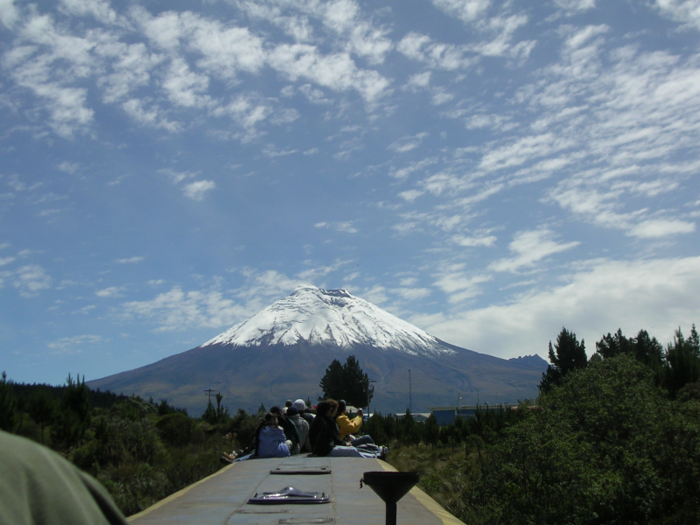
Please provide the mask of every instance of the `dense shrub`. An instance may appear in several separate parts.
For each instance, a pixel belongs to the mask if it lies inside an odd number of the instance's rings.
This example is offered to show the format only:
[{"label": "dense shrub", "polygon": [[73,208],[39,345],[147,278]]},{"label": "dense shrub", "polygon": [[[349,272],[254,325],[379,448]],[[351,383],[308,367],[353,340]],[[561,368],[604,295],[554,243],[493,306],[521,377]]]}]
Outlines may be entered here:
[{"label": "dense shrub", "polygon": [[683,417],[666,395],[655,386],[652,372],[629,355],[608,359],[593,359],[587,368],[570,373],[561,386],[540,397],[541,412],[533,413],[507,431],[505,438],[486,452],[486,459],[480,468],[473,470],[472,490],[465,494],[464,502],[471,521],[515,524],[682,523],[697,522],[700,516],[700,430],[696,424]]}]

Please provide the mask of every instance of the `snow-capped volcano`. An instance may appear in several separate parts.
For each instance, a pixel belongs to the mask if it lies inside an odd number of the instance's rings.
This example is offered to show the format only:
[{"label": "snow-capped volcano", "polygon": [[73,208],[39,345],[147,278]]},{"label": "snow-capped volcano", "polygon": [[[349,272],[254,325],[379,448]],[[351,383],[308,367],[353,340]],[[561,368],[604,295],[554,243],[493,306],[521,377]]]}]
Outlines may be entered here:
[{"label": "snow-capped volcano", "polygon": [[313,344],[334,345],[346,350],[361,345],[371,345],[375,348],[400,350],[412,355],[423,354],[453,354],[454,352],[434,337],[365,300],[354,296],[346,290],[325,290],[312,286],[300,286],[289,296],[270,305],[249,319],[235,326],[204,344],[203,348],[210,345],[254,346],[282,344],[288,346],[304,341]]},{"label": "snow-capped volcano", "polygon": [[168,399],[171,404],[200,414],[206,406],[206,393],[213,389],[224,395],[225,407],[255,410],[262,404],[269,406],[280,404],[286,399],[319,399],[322,394],[318,383],[333,360],[343,362],[352,354],[375,386],[372,407],[382,412],[426,411],[429,407],[450,405],[457,402],[514,402],[519,399],[534,398],[547,363],[537,356],[506,360],[455,346],[436,338],[374,305],[343,290],[323,290],[313,286],[304,286],[297,289],[288,297],[272,304],[253,316],[200,346],[136,369],[89,382],[88,386],[125,394],[137,394],[144,398]]}]

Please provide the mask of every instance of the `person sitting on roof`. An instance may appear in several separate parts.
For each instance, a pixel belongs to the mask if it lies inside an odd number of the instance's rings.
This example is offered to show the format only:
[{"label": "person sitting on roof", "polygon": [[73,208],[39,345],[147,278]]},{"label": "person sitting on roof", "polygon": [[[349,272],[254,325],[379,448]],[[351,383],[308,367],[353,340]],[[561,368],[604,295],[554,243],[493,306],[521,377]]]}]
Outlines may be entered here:
[{"label": "person sitting on roof", "polygon": [[334,419],[338,408],[338,402],[334,400],[331,399],[318,403],[317,411],[317,415],[310,429],[310,437],[312,445],[313,454],[319,456],[342,457],[351,457],[374,458],[385,459],[388,452],[387,447],[377,447],[377,450],[366,450],[352,446],[346,445],[344,441],[340,439],[338,427]]},{"label": "person sitting on roof", "polygon": [[309,439],[309,425],[306,420],[302,418],[295,406],[292,406],[287,409],[286,418],[296,426],[300,437],[299,448],[299,452],[310,452],[312,451]]},{"label": "person sitting on roof", "polygon": [[258,429],[256,443],[256,455],[261,458],[285,457],[290,456],[290,450],[292,446],[292,442],[286,438],[284,431],[278,424],[278,420],[276,415],[270,412],[265,415]]},{"label": "person sitting on roof", "polygon": [[307,421],[308,424],[311,425],[315,416],[312,407],[307,407],[305,402],[301,399],[297,399],[293,404],[294,407],[296,407],[299,413],[300,417]]},{"label": "person sitting on roof", "polygon": [[293,455],[299,453],[300,436],[297,428],[284,414],[278,406],[274,406],[270,409],[270,413],[274,414],[277,418],[278,424],[283,430],[288,440],[292,441],[292,445],[289,452]]},{"label": "person sitting on roof", "polygon": [[373,439],[368,434],[357,438],[354,436],[360,429],[363,422],[363,413],[362,409],[358,409],[357,415],[352,420],[346,415],[347,405],[343,399],[338,402],[338,413],[336,420],[339,430],[339,436],[341,440],[349,441],[351,445],[356,447],[361,445],[374,444]]}]

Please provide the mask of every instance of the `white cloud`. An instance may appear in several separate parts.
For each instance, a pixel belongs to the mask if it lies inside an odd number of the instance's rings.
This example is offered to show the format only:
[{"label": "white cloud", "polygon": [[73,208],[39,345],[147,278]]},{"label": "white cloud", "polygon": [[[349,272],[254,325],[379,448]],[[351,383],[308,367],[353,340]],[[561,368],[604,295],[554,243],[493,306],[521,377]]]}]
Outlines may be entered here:
[{"label": "white cloud", "polygon": [[427,88],[430,84],[431,77],[432,73],[431,71],[424,71],[426,72],[416,74],[411,76],[408,81],[404,88],[405,89],[423,89]]},{"label": "white cloud", "polygon": [[121,287],[109,287],[104,289],[96,291],[95,295],[101,298],[108,298],[121,297],[123,296]]},{"label": "white cloud", "polygon": [[509,245],[510,251],[515,253],[515,257],[502,259],[495,261],[489,265],[489,269],[498,272],[516,272],[524,267],[530,268],[547,257],[554,254],[569,250],[581,244],[577,241],[561,244],[557,243],[554,239],[555,235],[554,232],[546,228],[541,228],[537,230],[517,232],[514,239]]},{"label": "white cloud", "polygon": [[0,0],[0,20],[9,30],[16,23],[20,16],[18,8],[14,4],[14,0]]},{"label": "white cloud", "polygon": [[372,288],[366,289],[361,292],[360,296],[364,299],[374,304],[378,305],[382,305],[388,301],[387,292],[386,288],[380,285],[374,285]]},{"label": "white cloud", "polygon": [[262,153],[266,156],[272,158],[288,156],[298,152],[295,150],[281,150],[277,148],[272,144],[268,144],[263,148]]},{"label": "white cloud", "polygon": [[468,272],[464,264],[452,264],[444,266],[436,276],[435,285],[448,295],[450,303],[458,303],[481,295],[483,292],[481,285],[492,280],[492,276],[484,274],[472,273]]},{"label": "white cloud", "polygon": [[696,0],[656,0],[652,2],[661,14],[673,20],[684,24],[693,25],[700,30],[700,6]]},{"label": "white cloud", "polygon": [[415,32],[411,32],[402,39],[397,45],[397,50],[409,58],[426,64],[432,68],[441,69],[452,71],[466,68],[472,65],[476,62],[476,58],[465,56],[469,53],[466,47],[448,44],[433,43],[430,37]]},{"label": "white cloud", "polygon": [[641,238],[653,238],[673,236],[672,235],[693,233],[695,230],[695,223],[678,220],[649,220],[641,222],[630,229],[629,235]]},{"label": "white cloud", "polygon": [[168,119],[163,111],[156,106],[153,106],[149,109],[144,108],[143,101],[136,99],[130,99],[123,103],[122,107],[128,115],[140,123],[173,132],[179,131],[182,127],[180,123]]},{"label": "white cloud", "polygon": [[405,153],[415,149],[419,147],[423,139],[428,136],[428,133],[422,132],[413,136],[403,137],[389,145],[387,148],[398,153]]},{"label": "white cloud", "polygon": [[171,101],[176,105],[187,107],[200,107],[208,105],[210,101],[210,97],[205,94],[209,84],[209,78],[205,75],[192,71],[184,60],[177,58],[172,61],[167,75],[163,82],[163,87],[166,91]]},{"label": "white cloud", "polygon": [[207,192],[213,190],[216,186],[214,182],[209,180],[200,180],[187,184],[183,187],[183,191],[184,195],[196,201],[202,201],[205,197]]},{"label": "white cloud", "polygon": [[79,336],[66,337],[48,344],[48,347],[56,350],[56,353],[65,354],[69,355],[82,353],[82,346],[86,345],[93,346],[103,342],[103,338],[98,335],[77,335]]},{"label": "white cloud", "polygon": [[133,257],[121,259],[118,259],[116,262],[120,264],[132,264],[142,262],[145,258],[141,256],[133,256]]},{"label": "white cloud", "polygon": [[353,234],[358,232],[359,230],[354,226],[353,221],[341,221],[339,222],[320,222],[314,225],[318,228],[332,229],[340,232]]},{"label": "white cloud", "polygon": [[465,247],[489,247],[494,246],[497,239],[497,237],[491,235],[475,236],[465,237],[467,236],[458,235],[453,237],[453,241],[459,245]]},{"label": "white cloud", "polygon": [[399,197],[400,197],[406,201],[412,203],[419,197],[426,193],[423,191],[417,190],[407,190],[399,193]]},{"label": "white cloud", "polygon": [[247,313],[245,308],[230,299],[225,298],[221,292],[215,291],[195,291],[185,292],[179,287],[175,287],[168,292],[160,294],[150,301],[135,301],[127,302],[122,305],[124,314],[128,317],[135,317],[155,321],[158,326],[157,331],[177,331],[192,328],[220,328],[232,325],[239,321]]},{"label": "white cloud", "polygon": [[507,358],[537,353],[546,359],[547,341],[554,340],[563,326],[575,332],[579,339],[585,339],[588,353],[595,351],[595,343],[605,334],[621,328],[626,335],[633,336],[641,329],[646,329],[661,341],[670,340],[677,326],[688,327],[697,321],[697,314],[700,309],[700,258],[664,259],[648,261],[600,261],[569,276],[564,284],[551,283],[551,289],[522,294],[503,304],[497,304],[460,313],[446,319],[438,319],[420,327],[441,339],[473,350]]},{"label": "white cloud", "polygon": [[389,175],[395,178],[400,179],[405,179],[413,173],[423,170],[429,166],[433,165],[439,161],[435,158],[426,158],[419,161],[411,162],[408,166],[401,168],[392,168],[389,173]]},{"label": "white cloud", "polygon": [[491,4],[491,0],[431,0],[433,4],[437,7],[467,23],[473,22],[483,16],[487,11]]},{"label": "white cloud", "polygon": [[554,3],[560,8],[566,11],[573,12],[579,12],[584,11],[595,8],[596,0],[554,0]]},{"label": "white cloud", "polygon": [[114,24],[117,20],[117,14],[110,6],[108,0],[61,0],[59,9],[70,14],[80,16],[92,16],[104,24]]},{"label": "white cloud", "polygon": [[327,98],[322,90],[314,88],[309,84],[305,84],[299,87],[299,91],[303,93],[307,98],[311,102],[315,104],[329,104],[333,102],[328,98]]},{"label": "white cloud", "polygon": [[397,294],[406,300],[413,301],[423,299],[431,295],[431,290],[427,288],[400,287],[400,288],[391,289],[391,292]]},{"label": "white cloud", "polygon": [[547,133],[534,136],[527,136],[517,139],[511,144],[490,151],[483,156],[480,163],[480,168],[486,170],[497,170],[517,166],[534,159],[546,156],[559,151],[572,147],[574,144],[573,139],[558,137],[552,133]]},{"label": "white cloud", "polygon": [[299,78],[304,78],[336,91],[356,90],[368,102],[372,102],[381,97],[389,86],[389,81],[374,70],[359,69],[348,53],[337,53],[330,55],[321,55],[316,47],[304,44],[284,44],[276,47],[268,56],[268,63],[277,70],[284,73],[293,81]]},{"label": "white cloud", "polygon": [[51,278],[41,266],[34,264],[19,267],[12,277],[14,287],[19,290],[20,295],[27,297],[37,295],[40,290],[47,289],[51,287]]}]

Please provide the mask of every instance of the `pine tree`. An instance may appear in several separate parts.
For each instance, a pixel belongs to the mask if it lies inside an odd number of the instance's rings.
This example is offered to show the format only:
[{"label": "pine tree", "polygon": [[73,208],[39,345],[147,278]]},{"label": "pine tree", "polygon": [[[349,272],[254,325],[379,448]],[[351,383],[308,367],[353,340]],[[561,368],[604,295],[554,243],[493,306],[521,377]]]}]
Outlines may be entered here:
[{"label": "pine tree", "polygon": [[548,351],[550,363],[546,371],[543,375],[539,388],[541,392],[547,392],[555,386],[561,385],[563,379],[569,372],[578,368],[584,368],[587,364],[587,356],[585,350],[585,343],[583,340],[579,343],[574,332],[570,332],[565,328],[563,328],[557,338],[554,348],[550,340]]},{"label": "pine tree", "polygon": [[51,429],[52,441],[67,448],[72,447],[82,439],[90,423],[90,415],[91,407],[88,388],[85,384],[84,375],[81,382],[80,375],[74,381],[69,373],[64,394],[56,414],[55,421]]},{"label": "pine tree", "polygon": [[0,430],[11,432],[15,430],[15,426],[17,418],[17,401],[12,387],[13,382],[7,380],[7,375],[5,371],[3,371],[0,383]]},{"label": "pine tree", "polygon": [[55,405],[54,400],[48,390],[43,388],[35,391],[29,398],[28,405],[28,412],[31,418],[40,426],[41,436],[41,443],[44,444],[44,433],[46,426],[52,424],[55,413]]},{"label": "pine tree", "polygon": [[343,366],[338,360],[334,360],[326,370],[325,374],[321,380],[319,385],[323,393],[324,398],[332,398],[337,400],[344,399],[348,405],[359,407],[367,406],[373,397],[374,387],[370,385],[369,379],[366,373],[362,371],[359,363],[353,354],[347,358],[346,362]]},{"label": "pine tree", "polygon": [[331,398],[339,400],[344,398],[344,379],[343,366],[338,360],[334,359],[326,370],[325,374],[321,380],[319,385],[323,393],[324,398]]},{"label": "pine tree", "polygon": [[673,341],[667,345],[666,356],[666,365],[664,385],[672,396],[686,384],[693,383],[700,379],[700,345],[698,339],[698,335],[694,325],[693,325],[690,338],[685,339],[680,328],[676,330]]},{"label": "pine tree", "polygon": [[628,353],[631,349],[633,347],[634,341],[627,338],[623,335],[621,329],[619,329],[613,336],[609,333],[596,343],[597,352],[604,358],[610,358],[624,353]]}]

